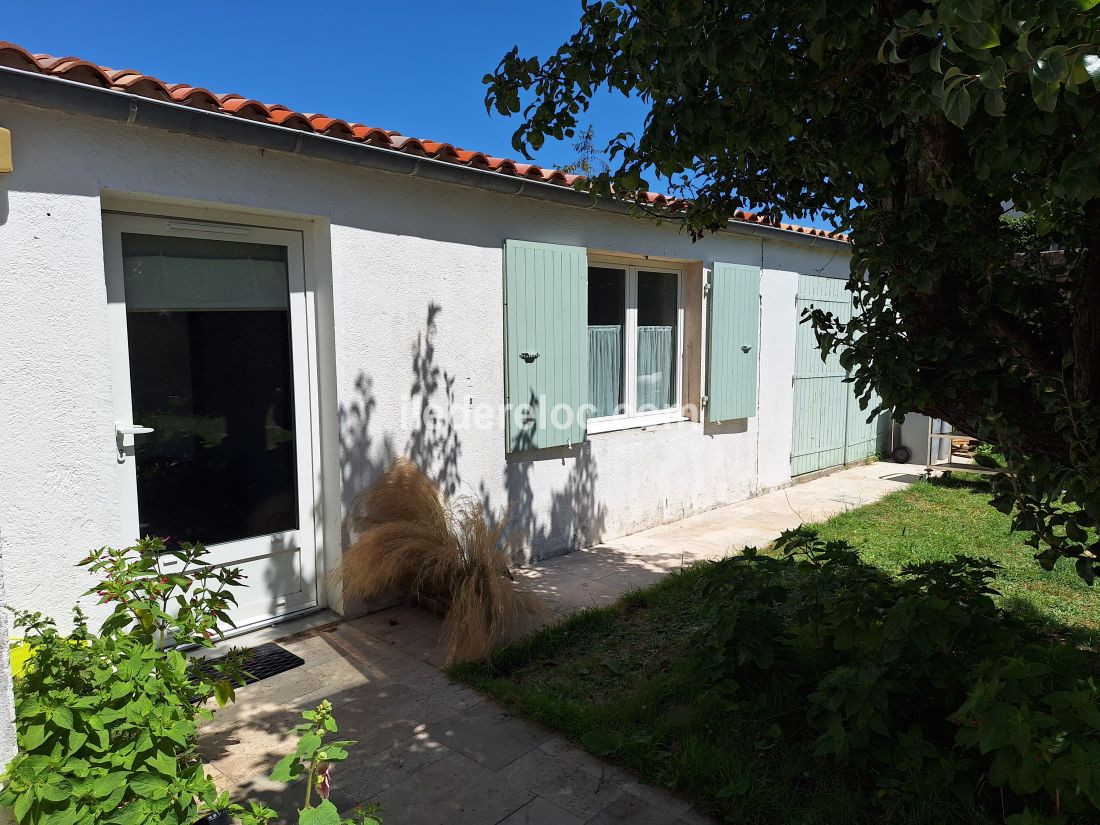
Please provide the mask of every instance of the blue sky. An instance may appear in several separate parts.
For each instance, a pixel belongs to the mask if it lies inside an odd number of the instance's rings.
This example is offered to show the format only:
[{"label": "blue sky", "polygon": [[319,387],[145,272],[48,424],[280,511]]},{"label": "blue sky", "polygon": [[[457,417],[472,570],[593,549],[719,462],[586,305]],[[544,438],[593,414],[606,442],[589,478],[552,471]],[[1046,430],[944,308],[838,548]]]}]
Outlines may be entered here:
[{"label": "blue sky", "polygon": [[[510,144],[515,121],[485,112],[483,78],[515,44],[523,54],[546,56],[574,32],[580,13],[580,0],[468,0],[464,2],[381,2],[377,0],[325,0],[313,5],[287,0],[190,0],[171,4],[149,0],[124,8],[85,0],[6,0],[0,22],[0,37],[36,52],[76,56],[115,68],[134,68],[169,82],[183,82],[221,92],[230,92],[312,113],[321,113],[505,157],[518,157]],[[609,93],[599,97],[585,121],[594,125],[599,146],[621,131],[638,131],[644,116],[642,103]],[[554,166],[573,161],[575,154],[569,145],[550,142],[535,155],[537,163]]]}]

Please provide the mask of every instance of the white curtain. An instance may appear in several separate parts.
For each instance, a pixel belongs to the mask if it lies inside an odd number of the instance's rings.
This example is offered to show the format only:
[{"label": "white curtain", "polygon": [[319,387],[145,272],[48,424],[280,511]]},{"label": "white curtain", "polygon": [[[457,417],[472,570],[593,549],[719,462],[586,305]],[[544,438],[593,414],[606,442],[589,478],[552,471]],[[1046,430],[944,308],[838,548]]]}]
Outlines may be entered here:
[{"label": "white curtain", "polygon": [[673,326],[638,326],[637,405],[639,411],[665,409],[673,405],[672,393],[674,369],[673,360]]},{"label": "white curtain", "polygon": [[595,409],[590,416],[597,417],[615,414],[620,401],[620,393],[622,354],[622,327],[618,325],[597,325],[588,327],[589,369],[589,402]]}]

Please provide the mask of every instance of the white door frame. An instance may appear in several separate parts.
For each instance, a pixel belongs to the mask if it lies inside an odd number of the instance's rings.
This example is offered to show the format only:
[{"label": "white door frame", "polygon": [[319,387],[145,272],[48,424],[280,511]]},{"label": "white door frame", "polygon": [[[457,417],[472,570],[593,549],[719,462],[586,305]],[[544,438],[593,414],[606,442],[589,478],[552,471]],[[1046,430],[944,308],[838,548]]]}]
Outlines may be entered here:
[{"label": "white door frame", "polygon": [[[324,606],[324,588],[320,586],[324,567],[320,545],[317,478],[315,470],[320,460],[316,370],[312,368],[316,339],[311,291],[306,282],[303,233],[297,230],[161,216],[104,212],[103,222],[114,415],[117,423],[139,425],[143,422],[133,422],[121,236],[123,232],[274,245],[286,247],[295,425],[296,475],[299,521],[299,529],[210,545],[210,563],[219,564],[264,556],[280,548],[298,546],[301,567],[302,593],[273,609],[269,615],[256,617],[232,630],[237,633]],[[139,531],[136,467],[129,442],[127,454],[115,456],[120,492],[120,517],[127,542]]]}]

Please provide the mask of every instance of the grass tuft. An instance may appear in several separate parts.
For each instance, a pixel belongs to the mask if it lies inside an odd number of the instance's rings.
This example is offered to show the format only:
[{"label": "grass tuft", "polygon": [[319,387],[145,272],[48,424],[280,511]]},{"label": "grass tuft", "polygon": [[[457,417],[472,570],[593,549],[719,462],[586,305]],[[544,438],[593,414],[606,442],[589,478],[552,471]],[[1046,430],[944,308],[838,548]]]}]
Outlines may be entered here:
[{"label": "grass tuft", "polygon": [[545,609],[539,597],[516,586],[509,569],[504,519],[489,520],[480,501],[465,498],[447,500],[421,470],[406,459],[398,459],[357,500],[350,520],[356,535],[337,572],[346,593],[368,600],[393,591],[445,607],[443,637],[448,662],[484,658],[510,629],[543,614]]}]

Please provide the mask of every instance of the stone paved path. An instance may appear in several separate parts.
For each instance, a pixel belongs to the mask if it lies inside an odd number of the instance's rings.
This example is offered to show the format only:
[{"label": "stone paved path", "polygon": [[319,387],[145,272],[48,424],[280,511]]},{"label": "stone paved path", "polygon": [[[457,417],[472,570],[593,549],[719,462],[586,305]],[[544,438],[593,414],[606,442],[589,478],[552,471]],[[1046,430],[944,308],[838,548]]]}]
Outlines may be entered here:
[{"label": "stone paved path", "polygon": [[[214,779],[237,799],[256,798],[285,813],[301,800],[300,788],[285,790],[266,778],[276,761],[293,746],[287,731],[297,723],[299,712],[327,698],[334,704],[342,736],[359,740],[351,759],[334,770],[332,800],[344,810],[366,800],[381,803],[385,825],[605,825],[616,823],[682,825],[712,822],[683,800],[643,784],[554,735],[509,714],[479,694],[449,680],[440,670],[439,619],[415,607],[401,607],[312,630],[279,641],[306,661],[304,666],[239,690],[237,702],[203,727],[200,746]],[[877,499],[916,480],[922,467],[871,463],[557,558],[520,572],[530,587],[544,596],[556,617],[584,607],[613,603],[622,593],[651,583],[684,564],[721,557],[747,546],[768,544],[784,529],[819,520]]]}]

